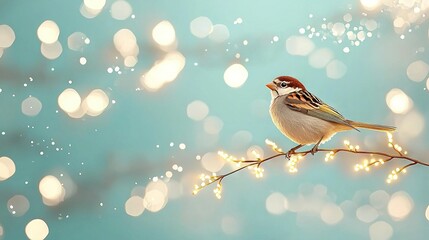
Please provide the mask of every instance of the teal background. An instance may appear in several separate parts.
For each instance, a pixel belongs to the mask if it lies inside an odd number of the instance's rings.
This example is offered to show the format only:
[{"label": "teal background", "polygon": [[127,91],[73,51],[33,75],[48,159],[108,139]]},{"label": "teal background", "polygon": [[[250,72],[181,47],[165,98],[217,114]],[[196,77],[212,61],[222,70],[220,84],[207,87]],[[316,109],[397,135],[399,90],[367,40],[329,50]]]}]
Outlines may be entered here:
[{"label": "teal background", "polygon": [[[330,199],[337,204],[352,199],[358,206],[367,202],[368,193],[381,189],[390,194],[405,190],[413,199],[414,207],[409,216],[401,221],[394,221],[385,210],[377,220],[387,221],[394,229],[393,239],[422,239],[429,234],[429,221],[424,217],[429,201],[429,170],[421,166],[412,167],[398,182],[388,185],[384,180],[393,167],[399,166],[397,162],[369,173],[353,173],[352,168],[359,158],[347,155],[338,156],[334,162],[323,163],[324,155],[309,156],[301,165],[297,174],[291,175],[284,170],[285,160],[280,158],[265,164],[265,177],[258,180],[244,171],[224,180],[223,200],[217,200],[210,189],[203,190],[196,196],[191,195],[193,183],[198,183],[198,174],[205,171],[195,156],[222,149],[242,156],[250,145],[264,146],[264,140],[269,137],[285,149],[295,146],[272,125],[268,111],[270,96],[265,84],[281,74],[298,77],[310,91],[351,119],[378,123],[395,124],[400,117],[389,110],[384,97],[391,88],[400,88],[414,101],[413,109],[421,113],[425,120],[429,117],[427,89],[424,82],[416,83],[407,79],[406,67],[415,60],[429,60],[427,52],[415,52],[419,47],[428,48],[428,22],[423,22],[402,40],[392,29],[392,21],[387,13],[369,16],[379,21],[378,36],[365,40],[361,46],[351,48],[350,54],[344,54],[341,47],[331,41],[313,40],[317,47],[328,47],[347,67],[347,74],[339,80],[329,79],[323,69],[314,69],[307,63],[307,58],[288,54],[285,48],[286,38],[298,34],[298,28],[322,23],[322,17],[334,22],[349,12],[358,17],[362,11],[357,1],[190,1],[129,1],[137,18],[123,21],[113,20],[109,13],[110,0],[100,15],[93,19],[86,19],[79,12],[81,1],[19,1],[1,0],[0,5],[0,24],[6,24],[13,28],[17,39],[0,59],[0,133],[0,155],[13,158],[17,169],[13,177],[0,183],[0,223],[4,231],[3,239],[25,239],[24,226],[33,218],[43,218],[49,227],[48,239],[328,239],[369,239],[368,229],[370,225],[357,220],[353,212],[345,214],[343,221],[333,226],[326,225],[315,213],[300,215],[289,211],[277,216],[266,211],[265,200],[272,192],[280,192],[287,197],[303,194],[317,184],[326,185]],[[162,20],[169,20],[176,30],[178,49],[186,58],[186,66],[177,79],[156,92],[138,91],[140,75],[162,56],[151,40],[151,29]],[[170,199],[164,209],[155,213],[147,211],[135,219],[125,213],[124,204],[135,184],[145,186],[153,176],[162,176],[174,163],[184,167],[183,173],[174,172],[173,179],[178,182],[182,193],[178,199]],[[117,104],[112,104],[98,117],[69,118],[57,105],[58,95],[68,86],[85,95],[95,88],[103,89]],[[44,175],[66,172],[77,185],[77,193],[57,207],[44,206],[38,190],[38,183]],[[120,28],[129,28],[135,33],[140,47],[139,61],[132,71],[124,68],[122,75],[107,73],[106,68],[123,64],[115,50],[111,38]],[[61,29],[59,40],[63,46],[63,54],[56,60],[47,60],[40,54],[40,43],[36,34],[37,27],[48,18],[54,20]],[[198,16],[207,16],[215,23],[225,24],[231,33],[227,43],[218,44],[192,36],[188,23]],[[210,114],[222,119],[224,125],[217,138],[204,133],[203,124],[189,119],[186,114],[186,105],[195,100],[202,100],[210,107]],[[346,138],[364,147],[386,150],[384,134],[363,131],[337,134],[326,146],[339,147]],[[239,89],[228,88],[223,79],[223,73],[230,63],[242,63],[250,73],[246,83]],[[414,157],[427,161],[428,130],[426,126],[418,136],[401,143]],[[30,202],[30,209],[23,217],[13,217],[5,206],[9,198],[22,193]],[[70,51],[67,46],[67,37],[76,30],[85,33],[92,42],[83,52]],[[21,113],[21,102],[30,95],[37,97],[43,104],[43,110],[34,118]],[[242,148],[231,142],[232,135],[241,129],[251,132],[253,141]],[[236,219],[237,233],[229,234],[222,230],[222,219],[227,216]],[[57,152],[47,147],[52,139],[65,150]],[[82,55],[89,61],[84,67],[78,63]],[[242,24],[232,24],[239,16],[244,20]],[[179,150],[178,143],[186,143],[187,149]],[[279,36],[279,42],[269,43],[273,36]],[[363,142],[367,139],[373,144],[366,147]],[[256,99],[261,103],[255,108],[252,104]],[[241,44],[243,40],[249,40],[248,47]],[[237,52],[242,55],[238,61],[234,56]],[[31,147],[30,140],[40,144]]]}]

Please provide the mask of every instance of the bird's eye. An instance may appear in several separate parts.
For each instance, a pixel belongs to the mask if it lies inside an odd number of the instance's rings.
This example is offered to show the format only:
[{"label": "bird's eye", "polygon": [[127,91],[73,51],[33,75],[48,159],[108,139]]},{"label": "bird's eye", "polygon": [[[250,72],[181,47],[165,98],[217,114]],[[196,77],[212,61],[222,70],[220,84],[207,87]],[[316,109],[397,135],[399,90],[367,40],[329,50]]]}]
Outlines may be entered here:
[{"label": "bird's eye", "polygon": [[284,88],[287,86],[287,83],[285,82],[281,82],[280,85],[283,89]]}]

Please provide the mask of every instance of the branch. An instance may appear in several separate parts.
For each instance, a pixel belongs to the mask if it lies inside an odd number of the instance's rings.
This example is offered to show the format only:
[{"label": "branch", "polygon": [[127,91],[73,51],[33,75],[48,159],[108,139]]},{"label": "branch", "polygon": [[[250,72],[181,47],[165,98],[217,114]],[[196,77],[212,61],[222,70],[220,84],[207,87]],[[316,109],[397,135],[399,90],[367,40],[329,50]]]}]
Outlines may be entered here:
[{"label": "branch", "polygon": [[[193,193],[194,195],[204,188],[212,184],[217,183],[214,193],[219,200],[222,193],[222,183],[223,179],[233,174],[248,168],[257,178],[263,177],[264,170],[261,166],[263,163],[274,159],[283,156],[289,159],[287,166],[291,174],[298,171],[298,163],[307,155],[312,152],[311,150],[295,152],[285,152],[281,149],[273,142],[267,139],[265,142],[276,154],[263,159],[256,151],[251,152],[255,157],[254,161],[243,158],[239,159],[224,152],[220,151],[217,153],[226,161],[235,164],[237,168],[223,175],[217,175],[216,173],[212,173],[212,175],[202,174],[200,175],[201,185],[195,185]],[[368,171],[373,167],[377,167],[382,165],[395,159],[400,159],[408,161],[408,164],[394,169],[387,177],[386,182],[389,183],[398,179],[398,174],[402,173],[405,174],[408,168],[415,165],[420,165],[429,167],[429,163],[407,156],[407,151],[404,151],[401,146],[393,142],[393,138],[391,133],[387,133],[388,141],[388,146],[393,150],[394,154],[376,151],[362,151],[358,145],[354,146],[347,140],[344,141],[345,148],[323,149],[317,149],[316,153],[319,152],[327,152],[325,156],[325,162],[333,160],[337,153],[344,152],[361,155],[366,155],[371,157],[363,159],[361,163],[356,164],[353,169],[357,172],[363,170]]]}]

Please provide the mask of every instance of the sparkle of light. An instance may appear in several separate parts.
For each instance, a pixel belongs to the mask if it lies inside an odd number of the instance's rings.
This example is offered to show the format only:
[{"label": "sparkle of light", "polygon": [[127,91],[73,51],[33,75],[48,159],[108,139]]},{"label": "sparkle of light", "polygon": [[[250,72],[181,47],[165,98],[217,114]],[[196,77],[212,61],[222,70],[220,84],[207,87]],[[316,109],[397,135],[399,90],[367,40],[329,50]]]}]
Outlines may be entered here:
[{"label": "sparkle of light", "polygon": [[238,88],[242,86],[246,81],[248,77],[248,72],[246,68],[243,65],[239,64],[232,64],[225,70],[224,75],[224,80],[227,85],[233,88]]},{"label": "sparkle of light", "polygon": [[79,60],[79,62],[81,65],[85,65],[87,63],[87,59],[85,57],[81,57]]}]

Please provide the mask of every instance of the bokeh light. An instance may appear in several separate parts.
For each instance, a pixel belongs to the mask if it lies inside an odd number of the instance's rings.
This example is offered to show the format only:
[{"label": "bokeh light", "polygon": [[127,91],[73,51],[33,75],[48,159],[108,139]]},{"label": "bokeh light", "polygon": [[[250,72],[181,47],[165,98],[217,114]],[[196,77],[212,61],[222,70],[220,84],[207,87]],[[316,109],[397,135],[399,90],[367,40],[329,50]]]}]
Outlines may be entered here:
[{"label": "bokeh light", "polygon": [[185,66],[186,61],[184,56],[179,52],[170,52],[160,61],[156,62],[154,66],[139,79],[144,88],[149,91],[157,91],[166,84],[175,80],[178,76]]},{"label": "bokeh light", "polygon": [[392,195],[387,207],[388,212],[392,219],[398,221],[402,220],[408,216],[412,210],[414,206],[413,200],[411,198],[407,193],[403,191],[398,191],[400,192],[397,192]]},{"label": "bokeh light", "polygon": [[265,206],[267,211],[271,214],[278,215],[283,214],[286,210],[285,206],[287,206],[287,198],[283,196],[284,195],[278,192],[274,192],[268,196],[265,202]]},{"label": "bokeh light", "polygon": [[23,101],[21,105],[21,110],[24,115],[31,116],[35,116],[39,114],[42,108],[42,104],[39,99],[30,96],[24,100]]},{"label": "bokeh light", "polygon": [[333,36],[338,37],[342,36],[345,32],[346,28],[344,24],[340,22],[336,22],[338,23],[333,24],[331,31],[332,31]]},{"label": "bokeh light", "polygon": [[88,38],[87,37],[84,33],[80,32],[75,32],[70,35],[69,36],[67,39],[68,48],[71,50],[76,51],[83,51],[84,47],[88,44],[84,41],[87,41]]},{"label": "bokeh light", "polygon": [[145,192],[146,194],[151,191],[153,190],[157,190],[161,192],[165,197],[168,196],[168,188],[164,181],[159,180],[157,181],[151,181],[146,187]]},{"label": "bokeh light", "polygon": [[152,36],[155,42],[160,45],[163,46],[168,46],[173,44],[176,40],[175,30],[172,24],[168,21],[162,21],[156,25],[153,29],[152,32]]},{"label": "bokeh light", "polygon": [[120,54],[124,57],[129,56],[136,56],[139,52],[139,48],[137,44],[137,39],[133,32],[131,30],[127,29],[121,29],[115,33],[113,39],[113,40],[115,47]]},{"label": "bokeh light", "polygon": [[84,0],[84,3],[86,7],[94,10],[100,10],[105,6],[106,2],[106,0]]},{"label": "bokeh light", "polygon": [[324,222],[329,225],[335,225],[337,224],[343,219],[344,215],[344,214],[341,208],[335,204],[333,203],[328,203],[324,205],[320,213],[320,216],[323,221]]},{"label": "bokeh light", "polygon": [[204,154],[201,160],[201,163],[204,169],[210,172],[217,172],[221,170],[225,164],[225,162],[217,153],[213,152],[209,152],[205,154]]},{"label": "bokeh light", "polygon": [[151,212],[157,212],[164,208],[164,207],[166,204],[168,199],[167,196],[164,195],[164,193],[157,189],[152,189],[154,190],[147,191],[145,195],[143,200],[143,204],[146,209]]},{"label": "bokeh light", "polygon": [[416,111],[412,111],[404,116],[400,119],[398,120],[397,127],[398,134],[401,139],[406,142],[407,141],[411,139],[416,137],[421,134],[425,126],[425,120],[421,113],[420,113]]},{"label": "bokeh light", "polygon": [[365,205],[360,207],[356,210],[356,217],[361,221],[365,223],[370,223],[377,219],[379,215],[376,209],[369,205]]},{"label": "bokeh light", "polygon": [[308,59],[309,64],[313,67],[316,68],[324,68],[334,57],[333,52],[327,48],[323,48],[315,50],[311,53]]},{"label": "bokeh light", "polygon": [[231,216],[226,216],[222,218],[221,222],[221,226],[222,230],[225,234],[232,235],[238,234],[240,230],[240,225],[237,219]]},{"label": "bokeh light", "polygon": [[84,4],[82,4],[80,8],[80,11],[81,15],[88,19],[90,19],[94,18],[100,14],[102,10],[103,9],[94,9],[90,8]]},{"label": "bokeh light", "polygon": [[212,30],[209,36],[209,39],[215,42],[220,43],[224,42],[229,39],[230,35],[230,33],[228,27],[222,24],[215,24],[214,26],[213,24]]},{"label": "bokeh light", "polygon": [[81,102],[81,98],[79,94],[75,89],[69,88],[63,91],[58,97],[58,104],[61,109],[65,112],[67,113],[71,113],[76,112],[80,108]]},{"label": "bokeh light", "polygon": [[192,20],[190,24],[190,30],[193,35],[199,38],[204,38],[208,36],[212,33],[213,29],[213,25],[211,21],[208,17],[202,16],[201,16]]},{"label": "bokeh light", "polygon": [[57,59],[60,55],[61,56],[63,50],[62,46],[60,42],[57,41],[51,44],[41,43],[41,52],[44,57],[51,60]]},{"label": "bokeh light", "polygon": [[127,1],[123,0],[119,0],[112,3],[110,11],[112,18],[113,18],[117,20],[124,20],[128,19],[131,15],[133,10],[132,7]]},{"label": "bokeh light", "polygon": [[41,240],[45,239],[48,235],[49,234],[49,230],[48,226],[44,220],[40,219],[33,219],[27,224],[25,228],[25,232],[28,238],[32,240]]},{"label": "bokeh light", "polygon": [[254,146],[251,146],[247,149],[246,154],[249,159],[253,159],[262,158],[264,157],[264,151],[261,147],[257,145],[252,145]]},{"label": "bokeh light", "polygon": [[14,43],[15,39],[15,34],[12,28],[8,25],[3,24],[1,25],[0,26],[0,49],[8,48]]},{"label": "bokeh light", "polygon": [[362,6],[365,10],[370,10],[368,11],[376,10],[381,4],[382,3],[381,0],[360,0],[360,2]]},{"label": "bokeh light", "polygon": [[37,31],[37,35],[39,39],[42,43],[48,44],[52,44],[56,42],[57,42],[60,32],[60,30],[58,26],[54,21],[50,20],[46,20],[38,27]]},{"label": "bokeh light", "polygon": [[343,77],[346,73],[347,71],[347,67],[344,63],[339,60],[336,60],[336,59],[332,61],[326,66],[326,71],[327,77],[331,78],[332,79],[339,79]]},{"label": "bokeh light", "polygon": [[369,201],[371,205],[372,206],[377,209],[384,209],[387,205],[390,198],[390,196],[386,191],[382,190],[378,190],[374,192],[369,196]]},{"label": "bokeh light", "polygon": [[28,211],[30,207],[30,203],[26,197],[22,195],[15,195],[8,200],[7,205],[8,211],[14,216],[18,217],[22,216]]},{"label": "bokeh light", "polygon": [[400,89],[394,88],[387,93],[386,98],[386,102],[391,111],[398,114],[404,114],[408,112],[412,107],[413,105],[413,101],[409,98],[407,94],[406,94]]},{"label": "bokeh light", "polygon": [[418,82],[425,80],[429,72],[429,66],[426,62],[419,60],[411,63],[407,68],[407,75],[410,80]]},{"label": "bokeh light", "polygon": [[246,68],[243,65],[239,64],[232,64],[225,70],[224,75],[224,80],[227,85],[233,88],[238,88],[242,86],[246,81],[248,77],[248,72]]},{"label": "bokeh light", "polygon": [[187,116],[191,119],[195,121],[200,121],[206,118],[209,113],[209,108],[205,102],[199,100],[195,100],[188,104],[187,109]]},{"label": "bokeh light", "polygon": [[313,42],[308,38],[304,36],[290,36],[286,41],[286,49],[289,54],[294,55],[302,56],[306,56],[312,52],[314,50],[315,46]]},{"label": "bokeh light", "polygon": [[378,221],[374,223],[369,227],[369,235],[371,240],[386,240],[390,239],[393,235],[393,229],[391,225],[384,221]]},{"label": "bokeh light", "polygon": [[0,157],[0,181],[4,181],[13,176],[16,170],[15,164],[11,158],[4,156],[2,157]]},{"label": "bokeh light", "polygon": [[243,149],[249,145],[252,140],[253,136],[252,135],[249,131],[244,130],[240,130],[232,135],[230,142],[230,146],[235,148],[238,149]]},{"label": "bokeh light", "polygon": [[222,129],[224,124],[223,125],[223,121],[219,118],[215,116],[210,116],[204,119],[203,127],[206,133],[214,135],[219,134],[219,133]]},{"label": "bokeh light", "polygon": [[127,214],[134,217],[138,217],[139,216],[144,212],[145,208],[143,204],[143,198],[139,196],[132,196],[126,201],[125,206],[125,210]]},{"label": "bokeh light", "polygon": [[39,191],[43,198],[50,202],[54,203],[58,203],[62,201],[64,196],[64,189],[61,183],[56,177],[51,175],[46,175],[48,176],[43,177],[39,183]]},{"label": "bokeh light", "polygon": [[109,98],[105,92],[103,90],[99,89],[94,89],[96,90],[91,91],[89,95],[86,98],[84,102],[86,103],[87,109],[87,114],[91,116],[97,116],[101,114],[108,106],[110,102]]},{"label": "bokeh light", "polygon": [[425,212],[425,216],[428,221],[429,221],[429,205],[428,205]]}]

